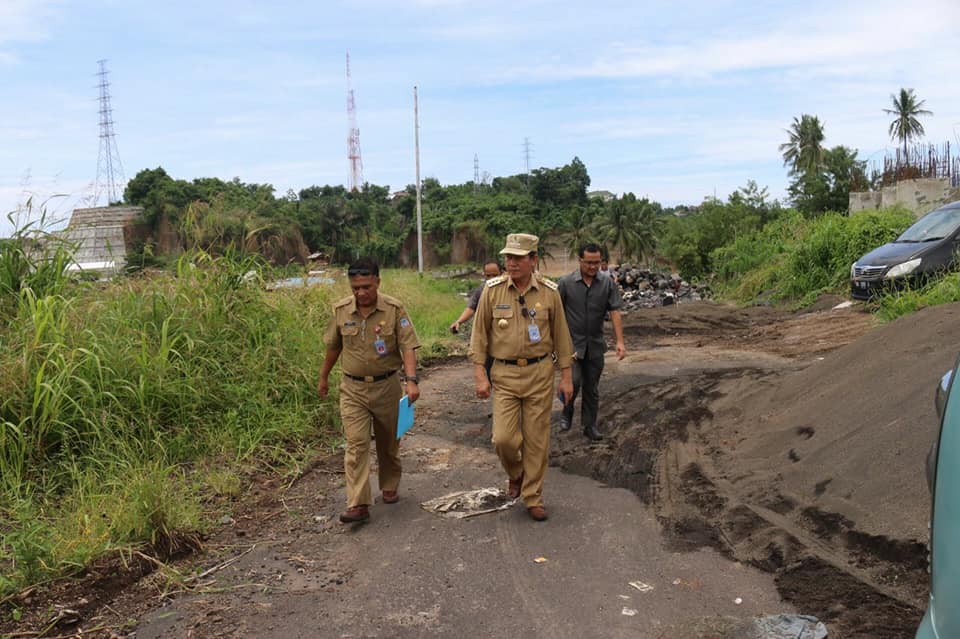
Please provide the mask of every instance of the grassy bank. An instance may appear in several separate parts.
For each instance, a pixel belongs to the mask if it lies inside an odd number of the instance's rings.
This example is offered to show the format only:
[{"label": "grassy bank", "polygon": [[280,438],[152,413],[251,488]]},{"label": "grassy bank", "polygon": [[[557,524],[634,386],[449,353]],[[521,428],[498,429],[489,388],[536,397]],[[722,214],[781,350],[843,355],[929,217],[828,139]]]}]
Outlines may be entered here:
[{"label": "grassy bank", "polygon": [[881,319],[889,321],[916,311],[925,307],[960,301],[960,273],[951,273],[941,278],[932,281],[919,288],[909,288],[898,291],[892,291],[876,300],[877,314]]},{"label": "grassy bank", "polygon": [[848,293],[850,265],[868,251],[894,239],[914,220],[913,215],[901,208],[859,213],[853,216],[830,213],[812,219],[806,218],[794,211],[785,211],[760,229],[741,235],[731,243],[714,251],[711,256],[717,277],[716,288],[721,298],[743,304],[763,300],[801,306],[808,304],[823,292]]},{"label": "grassy bank", "polygon": [[[335,397],[321,402],[314,389],[323,353],[322,336],[333,299],[348,292],[346,285],[265,291],[262,280],[272,278],[251,259],[211,258],[201,253],[183,256],[174,271],[101,283],[75,283],[62,278],[62,268],[50,267],[43,281],[37,275],[49,262],[36,262],[40,269],[20,268],[18,260],[30,260],[28,252],[15,256],[4,246],[0,266],[0,595],[82,568],[103,554],[151,543],[159,553],[170,552],[215,521],[226,498],[241,494],[251,471],[292,472],[318,451],[329,451],[339,443]],[[428,355],[447,349],[446,327],[463,308],[457,282],[425,280],[410,272],[386,271],[382,290],[405,300]]]}]

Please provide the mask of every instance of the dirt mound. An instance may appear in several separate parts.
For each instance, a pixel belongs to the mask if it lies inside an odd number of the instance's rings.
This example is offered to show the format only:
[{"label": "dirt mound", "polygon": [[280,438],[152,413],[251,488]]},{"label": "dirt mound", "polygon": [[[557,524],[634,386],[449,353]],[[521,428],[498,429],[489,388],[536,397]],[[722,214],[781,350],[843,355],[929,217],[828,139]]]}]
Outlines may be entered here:
[{"label": "dirt mound", "polygon": [[744,493],[776,491],[785,498],[844,516],[848,527],[876,536],[925,542],[929,503],[923,475],[924,459],[938,425],[932,400],[938,378],[952,365],[960,348],[956,327],[960,316],[960,304],[930,308],[869,332],[849,345],[824,355],[803,369],[780,377],[757,392],[756,384],[735,382],[719,390],[725,396],[711,407],[718,416],[714,425],[721,439],[731,441],[716,467]]},{"label": "dirt mound", "polygon": [[936,381],[953,364],[960,342],[955,333],[960,304],[933,308],[876,328],[869,315],[854,309],[787,314],[773,309],[738,309],[701,303],[697,308],[660,309],[628,318],[628,331],[639,353],[635,367],[613,365],[603,381],[601,417],[608,440],[591,446],[575,436],[557,438],[555,463],[562,468],[631,489],[658,510],[667,543],[679,550],[707,546],[777,574],[780,593],[803,611],[822,618],[844,637],[911,637],[928,595],[925,550],[929,502],[922,465],[936,428],[932,399]]}]

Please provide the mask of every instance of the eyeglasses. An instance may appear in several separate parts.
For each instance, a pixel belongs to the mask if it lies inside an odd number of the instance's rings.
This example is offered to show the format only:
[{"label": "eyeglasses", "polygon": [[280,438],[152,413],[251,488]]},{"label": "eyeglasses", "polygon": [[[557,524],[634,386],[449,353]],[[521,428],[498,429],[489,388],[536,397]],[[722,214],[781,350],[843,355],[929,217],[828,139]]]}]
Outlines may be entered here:
[{"label": "eyeglasses", "polygon": [[521,293],[518,298],[518,302],[520,303],[521,307],[521,314],[524,318],[528,318],[529,312],[525,305],[525,296]]},{"label": "eyeglasses", "polygon": [[364,268],[359,268],[357,269],[349,269],[347,273],[348,277],[363,276],[369,276],[373,273],[370,269]]}]

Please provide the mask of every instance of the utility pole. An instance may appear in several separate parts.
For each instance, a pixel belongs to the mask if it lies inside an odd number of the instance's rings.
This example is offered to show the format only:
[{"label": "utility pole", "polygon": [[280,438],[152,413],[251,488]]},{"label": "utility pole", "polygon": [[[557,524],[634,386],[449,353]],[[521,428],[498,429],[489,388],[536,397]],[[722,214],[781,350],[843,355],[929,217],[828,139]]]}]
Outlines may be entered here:
[{"label": "utility pole", "polygon": [[106,205],[116,202],[122,201],[123,195],[122,186],[126,183],[116,143],[113,125],[111,99],[109,88],[108,72],[106,68],[107,59],[98,60],[99,70],[97,74],[100,79],[98,84],[99,94],[99,147],[97,173],[94,190],[93,205],[96,206],[102,195],[106,197]]},{"label": "utility pole", "polygon": [[418,258],[418,273],[422,274],[424,269],[421,202],[422,200],[420,168],[419,131],[420,127],[419,123],[418,98],[417,86],[414,87],[415,139],[416,178],[416,206],[417,228]]}]

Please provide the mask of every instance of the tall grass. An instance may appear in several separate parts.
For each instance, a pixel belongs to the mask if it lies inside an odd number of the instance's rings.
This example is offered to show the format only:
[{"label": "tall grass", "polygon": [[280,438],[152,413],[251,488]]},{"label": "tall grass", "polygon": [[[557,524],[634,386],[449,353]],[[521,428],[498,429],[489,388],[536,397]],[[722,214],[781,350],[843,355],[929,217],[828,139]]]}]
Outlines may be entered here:
[{"label": "tall grass", "polygon": [[877,315],[886,322],[929,306],[933,306],[960,301],[960,273],[950,273],[940,278],[933,280],[918,288],[908,287],[898,290],[889,291],[877,299]]},{"label": "tall grass", "polygon": [[829,213],[810,220],[791,210],[754,232],[740,237],[731,244],[716,250],[712,255],[712,262],[717,265],[718,289],[722,297],[741,303],[749,303],[761,297],[774,301],[790,302],[800,305],[809,304],[819,293],[844,291],[848,285],[851,264],[868,251],[892,240],[914,220],[913,215],[902,209],[895,208],[886,210],[864,212],[851,216]]},{"label": "tall grass", "polygon": [[[262,281],[273,277],[256,258],[229,256],[214,259],[200,251],[183,255],[171,271],[100,283],[78,283],[66,278],[61,267],[70,256],[51,244],[43,255],[20,237],[0,246],[0,308],[0,552],[0,594],[83,567],[96,557],[130,545],[149,543],[161,549],[175,547],[177,536],[208,527],[210,502],[220,491],[236,495],[249,469],[267,467],[283,473],[317,450],[338,444],[336,397],[322,402],[314,390],[324,350],[322,337],[334,298],[349,293],[346,285],[265,291]],[[409,272],[386,271],[382,290],[405,301],[427,353],[447,350],[446,327],[463,308],[456,283],[423,279]]]}]

